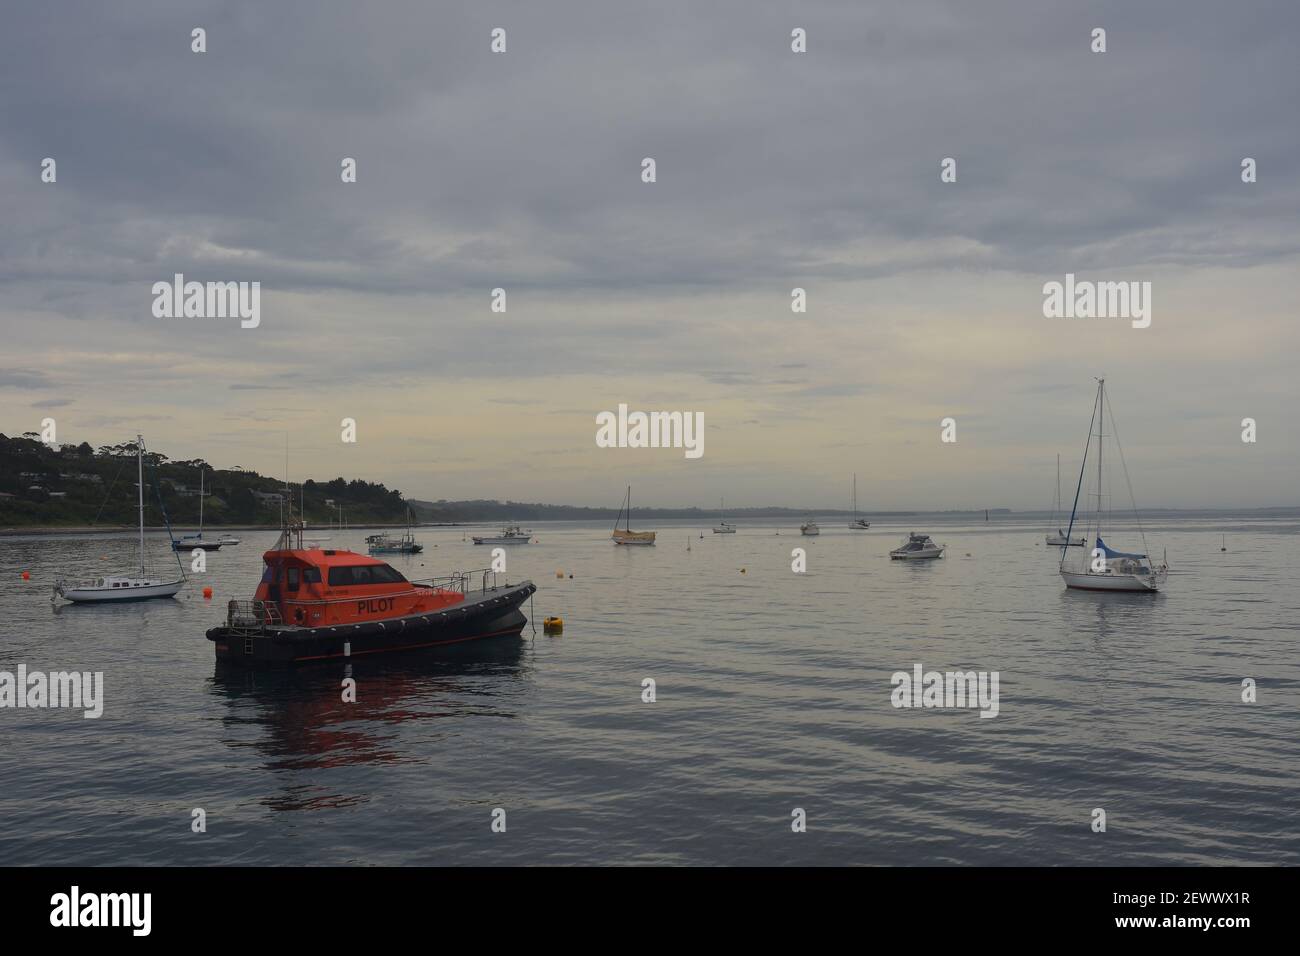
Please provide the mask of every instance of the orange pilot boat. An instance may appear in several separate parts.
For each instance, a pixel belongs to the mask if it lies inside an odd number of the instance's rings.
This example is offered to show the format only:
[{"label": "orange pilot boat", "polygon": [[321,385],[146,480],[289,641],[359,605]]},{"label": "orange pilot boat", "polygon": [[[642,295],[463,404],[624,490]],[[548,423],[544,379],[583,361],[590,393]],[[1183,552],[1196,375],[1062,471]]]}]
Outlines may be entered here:
[{"label": "orange pilot boat", "polygon": [[264,574],[252,601],[229,601],[226,624],[207,631],[218,661],[251,665],[299,663],[432,647],[494,637],[518,636],[528,621],[519,608],[537,589],[529,580],[515,585],[498,583],[496,573],[489,570],[462,572],[429,581],[411,581],[384,561],[349,551],[302,547],[302,528],[286,528],[274,549],[264,553]]}]

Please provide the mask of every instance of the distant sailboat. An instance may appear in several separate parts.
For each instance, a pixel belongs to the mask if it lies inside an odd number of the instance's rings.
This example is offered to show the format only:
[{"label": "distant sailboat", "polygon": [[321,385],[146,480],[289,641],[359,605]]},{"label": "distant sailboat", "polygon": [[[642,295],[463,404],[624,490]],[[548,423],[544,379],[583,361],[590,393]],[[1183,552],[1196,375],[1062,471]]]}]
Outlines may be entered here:
[{"label": "distant sailboat", "polygon": [[868,530],[871,524],[866,519],[858,517],[858,513],[856,491],[856,472],[853,477],[852,505],[854,517],[848,527],[852,530]]},{"label": "distant sailboat", "polygon": [[[634,532],[630,530],[630,484],[626,493],[624,505],[620,509],[611,537],[616,545],[635,546],[651,546],[655,544],[656,532]],[[625,525],[621,530],[618,526],[619,520],[623,518],[626,513]]]},{"label": "distant sailboat", "polygon": [[[204,491],[204,468],[200,465],[200,482],[199,497],[200,501],[199,530],[196,535],[187,535],[173,541],[172,545],[173,551],[186,551],[197,549],[208,551],[219,550],[224,541],[207,539],[203,539]],[[238,544],[237,540],[233,543]]]},{"label": "distant sailboat", "polygon": [[[1071,539],[1067,539],[1065,532],[1058,527],[1054,533],[1050,531],[1045,535],[1045,543],[1050,546],[1062,546],[1081,547],[1086,544],[1086,538],[1081,535]],[[1060,460],[1061,455],[1057,454],[1057,472],[1056,495],[1052,514],[1051,525],[1055,526],[1058,522],[1058,515],[1061,511]]]},{"label": "distant sailboat", "polygon": [[[1148,557],[1139,519],[1138,528],[1143,539],[1144,553],[1128,553],[1116,551],[1107,546],[1101,537],[1102,527],[1109,515],[1103,470],[1104,426],[1108,411],[1112,427],[1111,437],[1115,440],[1125,475],[1125,483],[1131,488],[1111,409],[1106,400],[1105,379],[1098,379],[1098,385],[1088,437],[1066,539],[1073,531],[1078,516],[1078,500],[1084,484],[1088,463],[1088,455],[1096,437],[1096,513],[1086,534],[1087,540],[1096,542],[1092,552],[1083,552],[1071,561],[1067,545],[1062,547],[1059,571],[1068,588],[1092,590],[1138,592],[1157,592],[1167,579],[1168,571],[1167,561],[1157,565]],[[1133,501],[1133,511],[1136,518],[1136,505]]]},{"label": "distant sailboat", "polygon": [[151,576],[148,571],[144,532],[144,494],[143,467],[144,449],[142,437],[137,435],[139,541],[140,575],[124,574],[110,575],[84,580],[58,580],[54,586],[54,595],[76,603],[100,603],[133,601],[174,596],[184,586],[184,576],[177,556],[178,568],[182,576],[168,581],[165,576]]},{"label": "distant sailboat", "polygon": [[734,534],[736,531],[735,527],[727,523],[725,519],[724,512],[725,499],[720,499],[720,523],[712,529],[714,534]]}]

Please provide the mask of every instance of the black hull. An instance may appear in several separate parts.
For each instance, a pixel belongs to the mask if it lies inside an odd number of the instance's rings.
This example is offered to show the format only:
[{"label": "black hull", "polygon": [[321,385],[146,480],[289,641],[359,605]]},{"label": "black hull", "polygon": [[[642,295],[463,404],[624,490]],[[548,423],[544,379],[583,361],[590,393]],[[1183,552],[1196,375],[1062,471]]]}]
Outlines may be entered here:
[{"label": "black hull", "polygon": [[245,666],[291,665],[387,653],[408,652],[495,637],[517,636],[528,622],[520,607],[537,588],[530,581],[517,585],[492,589],[469,596],[463,603],[442,611],[366,623],[312,628],[270,625],[258,631],[222,626],[210,629],[205,636],[214,643],[217,662]]}]

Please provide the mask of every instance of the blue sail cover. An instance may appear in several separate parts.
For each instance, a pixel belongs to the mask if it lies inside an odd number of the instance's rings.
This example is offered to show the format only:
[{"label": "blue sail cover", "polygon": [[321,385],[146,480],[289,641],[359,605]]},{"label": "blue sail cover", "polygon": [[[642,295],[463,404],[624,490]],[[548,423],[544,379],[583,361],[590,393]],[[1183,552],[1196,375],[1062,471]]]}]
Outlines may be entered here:
[{"label": "blue sail cover", "polygon": [[1096,548],[1102,552],[1106,558],[1121,558],[1144,559],[1148,556],[1144,554],[1125,553],[1112,550],[1105,545],[1099,535],[1096,540]]}]

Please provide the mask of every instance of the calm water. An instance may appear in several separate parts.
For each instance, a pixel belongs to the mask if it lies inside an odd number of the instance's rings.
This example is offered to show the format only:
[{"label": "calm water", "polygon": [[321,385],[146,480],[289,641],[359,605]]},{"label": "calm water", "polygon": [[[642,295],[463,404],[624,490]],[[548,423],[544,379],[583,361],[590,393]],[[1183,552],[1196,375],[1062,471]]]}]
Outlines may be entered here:
[{"label": "calm water", "polygon": [[[217,673],[204,630],[222,619],[225,599],[251,597],[272,532],[241,533],[243,544],[209,555],[209,571],[177,599],[116,607],[50,607],[50,583],[61,571],[110,569],[133,551],[131,536],[0,538],[0,669],[104,671],[107,707],[98,721],[74,711],[0,710],[0,853],[7,864],[520,864],[524,863],[1101,864],[1300,863],[1300,673],[1296,652],[1300,530],[1295,521],[1226,516],[1158,519],[1148,542],[1174,566],[1166,592],[1153,597],[1066,592],[1035,522],[1005,518],[971,525],[930,517],[913,523],[950,546],[945,559],[923,566],[889,562],[887,552],[910,527],[894,524],[856,533],[827,518],[819,539],[800,538],[795,527],[743,525],[733,537],[661,521],[658,548],[615,549],[604,525],[534,524],[538,544],[509,550],[509,579],[534,579],[537,635],[413,659],[361,659],[352,664],[360,702],[341,703],[342,665],[228,677]],[[919,662],[927,669],[1000,671],[1001,714],[892,708],[890,674]],[[462,541],[462,529],[423,529],[426,554],[393,562],[411,577],[485,566],[488,551]],[[1258,703],[1240,703],[1241,678],[1258,680]],[[563,636],[543,636],[541,617],[564,616]],[[790,550],[807,548],[808,573],[792,574]],[[357,529],[327,543],[359,549],[365,532]],[[207,810],[207,834],[190,832],[192,808]],[[808,833],[791,833],[792,808],[807,810]],[[507,833],[490,832],[492,808],[506,808]],[[1107,810],[1107,833],[1090,831],[1092,808]],[[644,677],[657,681],[657,702],[641,702]]]}]

